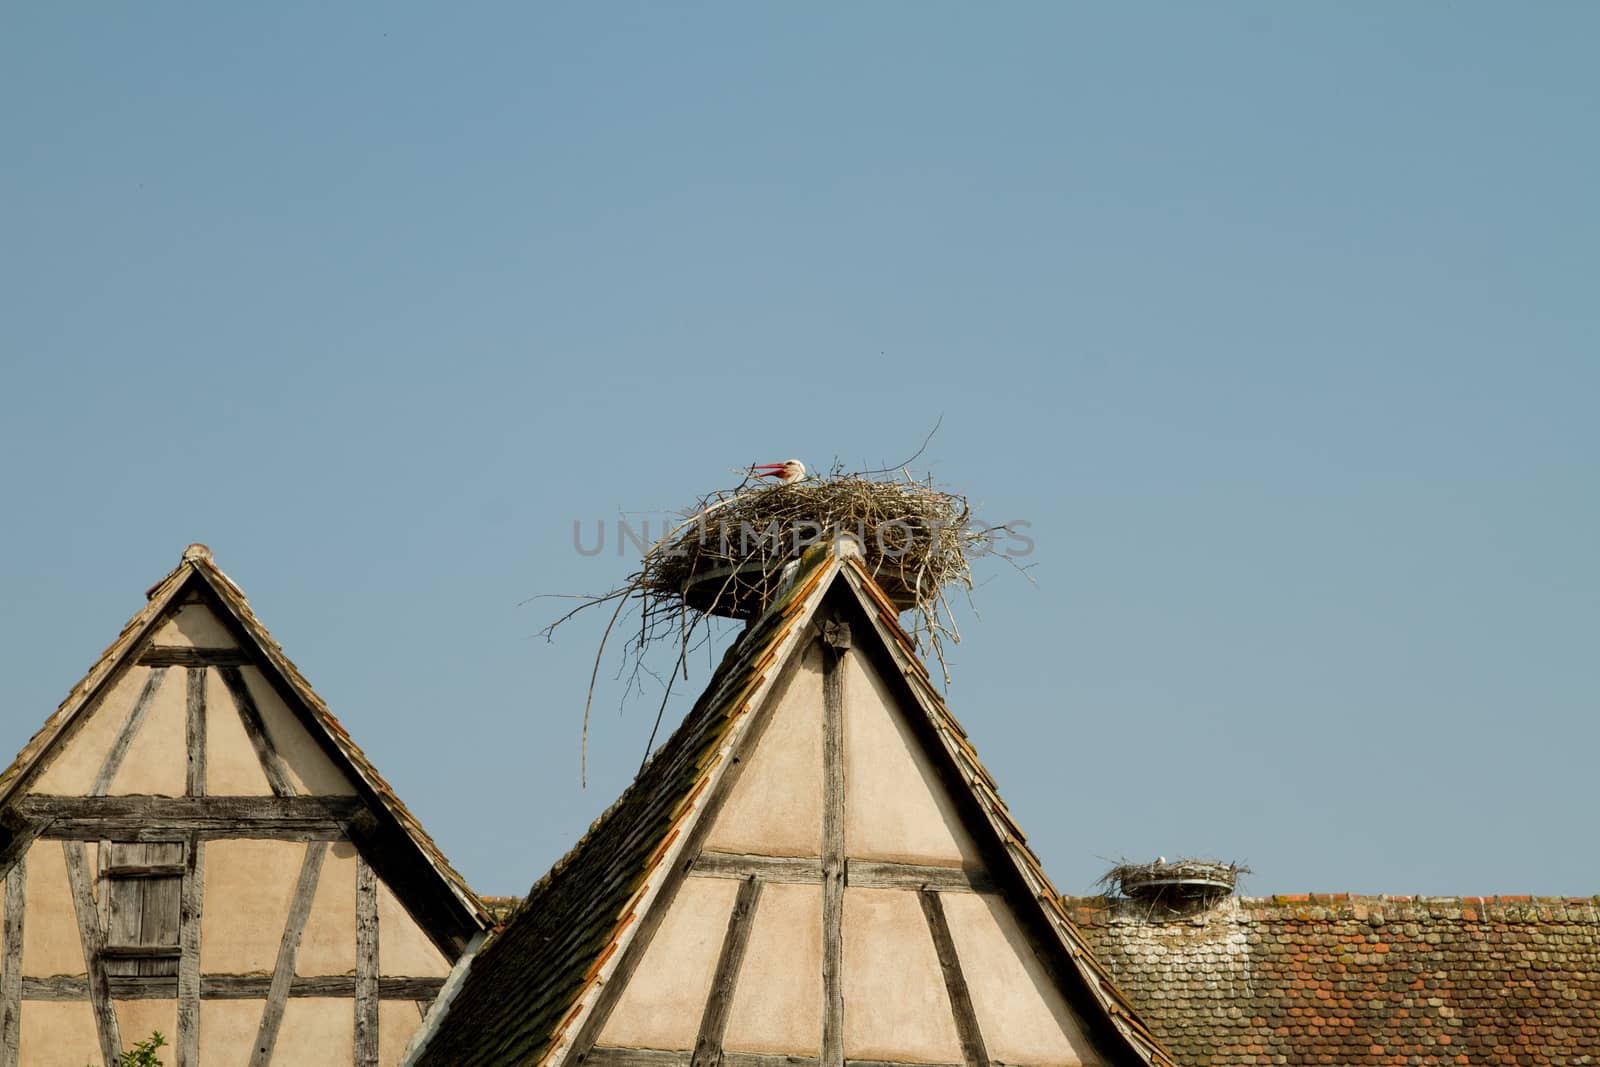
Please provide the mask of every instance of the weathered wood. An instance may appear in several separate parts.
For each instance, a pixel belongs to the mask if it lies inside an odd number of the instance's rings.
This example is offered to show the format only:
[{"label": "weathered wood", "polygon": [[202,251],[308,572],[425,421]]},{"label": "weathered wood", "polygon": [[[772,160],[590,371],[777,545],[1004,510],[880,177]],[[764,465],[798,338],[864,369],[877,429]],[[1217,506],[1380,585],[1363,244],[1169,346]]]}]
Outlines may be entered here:
[{"label": "weathered wood", "polygon": [[[199,976],[199,1000],[265,999],[271,991],[272,975],[207,974]],[[108,978],[113,999],[180,999],[181,970],[178,976],[121,976]],[[82,1001],[89,995],[85,978],[64,976],[41,977],[23,976],[22,981],[22,1000],[61,1001]],[[426,1008],[437,995],[447,979],[436,977],[386,976],[379,980],[378,995],[380,1000],[422,1002]],[[355,996],[356,978],[352,975],[294,977],[288,994],[292,998],[351,998]]]},{"label": "weathered wood", "polygon": [[[122,950],[140,946],[140,926],[143,910],[141,881],[110,880],[100,884],[98,918],[104,931],[104,940],[100,954],[109,976],[139,975],[143,973],[135,960],[124,958]],[[144,864],[146,844],[102,841],[98,851],[102,871],[121,865]]]},{"label": "weathered wood", "polygon": [[297,954],[328,847],[326,843],[312,842],[307,844],[301,870],[285,924],[275,968],[250,1062],[250,1067],[267,1067],[271,1060],[286,1003],[294,977]]},{"label": "weathered wood", "polygon": [[177,976],[176,996],[177,1002],[176,1067],[199,1067],[200,1029],[201,1022],[199,1004],[203,989],[200,961],[204,879],[204,845],[196,834],[187,843],[181,886],[180,915],[180,953]]},{"label": "weathered wood", "polygon": [[942,867],[894,862],[851,859],[847,863],[847,883],[851,886],[867,888],[928,889],[946,891],[992,893],[996,890],[993,881],[985,869],[971,867]]},{"label": "weathered wood", "polygon": [[704,851],[695,860],[692,868],[693,874],[713,877],[743,879],[755,877],[763,882],[820,883],[822,878],[820,859],[808,857],[781,857]]},{"label": "weathered wood", "polygon": [[718,1067],[722,1052],[722,1044],[739,975],[752,929],[763,883],[752,875],[741,883],[732,908],[720,954],[703,1013],[691,1067]]},{"label": "weathered wood", "polygon": [[181,841],[196,831],[204,837],[249,837],[329,841],[346,835],[346,822],[363,810],[359,798],[344,796],[306,797],[224,796],[192,797],[117,796],[111,797],[79,797],[32,795],[17,801],[18,812],[31,821],[47,823],[42,836],[62,840]]},{"label": "weathered wood", "polygon": [[637,1048],[595,1047],[585,1058],[585,1063],[595,1067],[688,1067],[694,1054],[687,1052]]},{"label": "weathered wood", "polygon": [[101,796],[106,793],[120,768],[135,735],[145,719],[154,695],[164,680],[167,672],[165,667],[157,667],[151,671],[145,684],[119,730],[89,790],[90,795]]},{"label": "weathered wood", "polygon": [[989,1067],[988,1056],[942,903],[937,892],[924,889],[918,895],[943,974],[955,1025],[966,1067]]},{"label": "weathered wood", "polygon": [[186,790],[189,796],[200,796],[206,793],[206,756],[207,750],[206,727],[206,670],[202,668],[189,668],[186,673],[186,748],[187,754],[186,777]]},{"label": "weathered wood", "polygon": [[237,667],[251,665],[253,660],[249,652],[241,648],[197,648],[173,646],[150,646],[141,652],[136,662],[142,666],[164,667],[179,666],[192,668],[217,667]]},{"label": "weathered wood", "polygon": [[182,877],[185,872],[185,865],[180,863],[126,864],[104,867],[98,876],[102,879],[129,879]]},{"label": "weathered wood", "polygon": [[822,849],[823,894],[822,907],[822,957],[823,1009],[820,1067],[842,1067],[844,1060],[843,1038],[844,1018],[842,926],[845,882],[845,835],[844,696],[843,679],[850,641],[847,625],[837,619],[824,627],[823,732],[823,761],[824,783]]},{"label": "weathered wood", "polygon": [[[109,960],[147,960],[176,959],[180,954],[180,948],[173,946],[125,944],[107,944],[101,948],[101,958]],[[172,975],[158,974],[152,976],[176,976],[174,971]],[[136,974],[143,972],[133,971],[127,973]]]},{"label": "weathered wood", "polygon": [[237,667],[227,666],[218,670],[232,697],[241,720],[256,752],[260,763],[274,794],[281,797],[295,796],[295,791],[287,776],[286,770],[270,739],[261,716],[242,674]]},{"label": "weathered wood", "polygon": [[176,871],[174,875],[161,878],[143,879],[139,941],[141,946],[166,950],[164,954],[152,954],[139,964],[139,973],[145,975],[176,975],[180,943],[181,892],[185,847],[184,843],[150,843],[145,845],[147,860],[154,866],[164,865]]},{"label": "weathered wood", "polygon": [[117,1019],[111,997],[108,978],[101,957],[103,937],[92,892],[84,846],[81,841],[63,841],[62,845],[87,973],[87,990],[105,1063],[109,1064],[118,1062],[122,1048]]},{"label": "weathered wood", "polygon": [[355,1067],[377,1067],[379,1052],[379,1003],[378,990],[380,973],[377,895],[377,876],[365,860],[358,857],[355,906],[356,922],[355,1025]]},{"label": "weathered wood", "polygon": [[22,856],[5,875],[3,937],[0,941],[0,951],[3,955],[0,972],[0,1067],[19,1067],[20,1016],[23,987],[22,965],[26,880],[26,861]]},{"label": "weathered wood", "polygon": [[[665,916],[692,863],[678,862],[666,871],[652,906],[642,916],[632,938],[620,954],[616,967],[574,1037],[568,1057],[573,1064],[585,1064],[613,1009]],[[790,685],[804,656],[805,648],[794,649],[760,705],[716,787],[707,798],[703,809],[683,846],[683,856],[697,857],[716,818],[747,763],[747,758],[767,729],[775,709]]]},{"label": "weathered wood", "polygon": [[[985,870],[972,867],[947,867],[886,861],[847,859],[844,864],[846,885],[865,888],[928,889],[959,892],[995,892],[994,883]],[[755,855],[705,851],[694,861],[692,872],[699,876],[741,879],[753,876],[766,883],[818,884],[824,880],[821,861],[815,858]]]},{"label": "weathered wood", "polygon": [[[595,1047],[585,1060],[592,1067],[688,1067],[691,1054],[686,1052],[654,1049],[613,1047]],[[818,1057],[767,1053],[729,1051],[722,1054],[721,1067],[819,1067]],[[904,1063],[893,1061],[850,1058],[845,1061],[845,1067],[964,1067],[958,1064]]]}]

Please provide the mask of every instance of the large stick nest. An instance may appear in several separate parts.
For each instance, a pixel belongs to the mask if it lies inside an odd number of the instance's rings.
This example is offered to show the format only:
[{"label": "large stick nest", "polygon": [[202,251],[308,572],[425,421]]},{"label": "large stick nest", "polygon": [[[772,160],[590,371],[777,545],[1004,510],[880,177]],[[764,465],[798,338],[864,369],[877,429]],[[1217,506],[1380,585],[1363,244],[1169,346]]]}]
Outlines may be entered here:
[{"label": "large stick nest", "polygon": [[679,524],[645,552],[638,569],[608,593],[589,597],[544,630],[546,637],[573,615],[599,604],[617,601],[596,657],[590,701],[607,639],[630,604],[639,612],[639,625],[626,650],[637,676],[644,651],[660,642],[670,642],[683,665],[699,630],[712,616],[744,620],[756,617],[783,585],[785,568],[813,544],[852,536],[862,546],[865,567],[902,612],[913,612],[910,633],[923,655],[931,652],[945,669],[944,644],[961,640],[947,597],[948,588],[972,589],[971,557],[994,553],[995,541],[1009,529],[976,523],[965,498],[899,472],[847,473],[837,467],[828,474],[788,484],[752,485],[748,479],[736,489],[714,492],[698,501]]}]

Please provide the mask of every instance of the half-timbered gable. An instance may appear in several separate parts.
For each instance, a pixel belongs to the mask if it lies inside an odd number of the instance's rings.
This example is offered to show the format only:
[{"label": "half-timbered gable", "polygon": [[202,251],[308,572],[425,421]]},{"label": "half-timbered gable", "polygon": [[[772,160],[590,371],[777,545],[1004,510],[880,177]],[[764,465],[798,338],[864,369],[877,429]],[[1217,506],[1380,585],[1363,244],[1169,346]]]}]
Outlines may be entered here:
[{"label": "half-timbered gable", "polygon": [[457,960],[480,939],[489,919],[478,901],[255,617],[243,595],[197,544],[149,594],[147,603],[0,778],[0,870],[4,877],[0,977],[0,1066],[76,1067],[116,1061],[121,1049],[159,1029],[171,1041],[165,1062],[183,1067],[395,1064]]},{"label": "half-timbered gable", "polygon": [[460,984],[436,1005],[412,1062],[427,1067],[558,1064],[598,1067],[831,1067],[902,1064],[1055,1066],[1172,1063],[1088,950],[897,622],[897,611],[853,555],[820,548],[808,553],[790,584],[736,644],[683,724],[582,842],[539,883],[504,928],[468,965]]}]

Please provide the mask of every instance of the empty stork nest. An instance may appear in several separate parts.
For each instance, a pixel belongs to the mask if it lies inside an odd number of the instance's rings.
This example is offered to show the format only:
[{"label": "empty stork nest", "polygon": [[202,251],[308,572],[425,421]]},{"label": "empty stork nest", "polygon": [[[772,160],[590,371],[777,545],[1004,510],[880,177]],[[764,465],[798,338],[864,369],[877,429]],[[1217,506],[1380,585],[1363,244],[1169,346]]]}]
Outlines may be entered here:
[{"label": "empty stork nest", "polygon": [[1104,887],[1108,896],[1119,896],[1157,907],[1180,911],[1196,905],[1203,905],[1232,894],[1240,875],[1250,873],[1249,867],[1238,863],[1188,859],[1168,860],[1159,857],[1155,862],[1139,864],[1124,861],[1111,869],[1096,883]]},{"label": "empty stork nest", "polygon": [[949,683],[943,645],[961,640],[946,593],[951,587],[972,590],[971,559],[996,554],[1015,566],[1015,560],[994,548],[1009,529],[977,522],[965,497],[911,476],[905,469],[852,473],[836,466],[826,474],[774,485],[752,484],[748,475],[737,488],[710,493],[684,512],[682,520],[645,551],[638,568],[607,594],[577,597],[580,603],[541,631],[548,638],[562,624],[586,609],[616,602],[597,652],[584,717],[585,754],[588,716],[605,647],[620,620],[632,607],[639,617],[624,652],[636,680],[645,651],[664,642],[672,646],[677,660],[661,700],[663,712],[673,680],[686,671],[688,653],[705,638],[707,622],[714,617],[750,621],[781,591],[787,566],[814,544],[852,537],[861,545],[863,565],[902,612],[912,612],[909,630],[920,652],[937,658]]}]

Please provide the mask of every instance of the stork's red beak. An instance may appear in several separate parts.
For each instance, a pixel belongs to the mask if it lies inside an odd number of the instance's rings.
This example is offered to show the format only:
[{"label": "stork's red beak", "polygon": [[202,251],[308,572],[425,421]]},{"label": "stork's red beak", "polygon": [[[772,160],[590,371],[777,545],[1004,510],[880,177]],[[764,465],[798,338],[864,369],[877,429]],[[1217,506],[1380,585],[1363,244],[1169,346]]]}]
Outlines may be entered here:
[{"label": "stork's red beak", "polygon": [[770,463],[768,464],[752,465],[751,470],[757,472],[756,477],[781,476],[785,473],[785,464],[781,463]]}]

